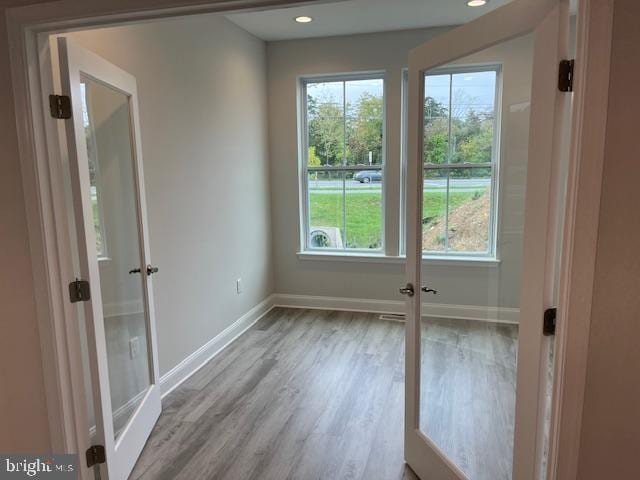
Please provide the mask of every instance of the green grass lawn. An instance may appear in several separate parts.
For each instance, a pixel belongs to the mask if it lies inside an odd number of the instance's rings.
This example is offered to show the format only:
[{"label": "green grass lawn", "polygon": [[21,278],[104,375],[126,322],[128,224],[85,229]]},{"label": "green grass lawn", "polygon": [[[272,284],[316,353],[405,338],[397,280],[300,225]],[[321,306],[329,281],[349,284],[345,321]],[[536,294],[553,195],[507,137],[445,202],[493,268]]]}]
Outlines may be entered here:
[{"label": "green grass lawn", "polygon": [[[346,202],[346,248],[380,248],[382,235],[382,217],[381,212],[382,202],[380,189],[376,192],[351,192],[347,189]],[[345,229],[343,225],[343,198],[342,193],[315,193],[311,190],[310,195],[310,222],[312,227],[335,227],[339,228],[344,238]],[[425,192],[423,219],[434,219],[445,215],[446,194],[445,190]],[[452,209],[472,199],[475,191],[450,192],[450,204]]]}]

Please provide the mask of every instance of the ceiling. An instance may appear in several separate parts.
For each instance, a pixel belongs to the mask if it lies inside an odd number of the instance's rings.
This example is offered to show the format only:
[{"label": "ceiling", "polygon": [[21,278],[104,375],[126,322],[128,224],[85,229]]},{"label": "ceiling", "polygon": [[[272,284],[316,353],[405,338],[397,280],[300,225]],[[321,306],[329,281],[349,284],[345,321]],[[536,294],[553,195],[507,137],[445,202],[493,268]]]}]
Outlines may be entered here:
[{"label": "ceiling", "polygon": [[[347,0],[328,3],[323,3],[272,10],[234,14],[226,16],[240,27],[261,39],[269,41],[353,34],[463,24],[507,3],[512,0],[491,0],[483,7],[473,8],[466,6],[466,0]],[[302,15],[313,17],[313,22],[306,24],[295,23],[294,18]]]}]

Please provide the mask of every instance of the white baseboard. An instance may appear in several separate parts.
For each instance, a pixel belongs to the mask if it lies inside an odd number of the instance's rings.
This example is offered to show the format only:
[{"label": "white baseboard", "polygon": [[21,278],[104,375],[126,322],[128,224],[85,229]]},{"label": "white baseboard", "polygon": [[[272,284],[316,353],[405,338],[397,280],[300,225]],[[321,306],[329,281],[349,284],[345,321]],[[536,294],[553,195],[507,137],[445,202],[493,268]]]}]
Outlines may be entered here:
[{"label": "white baseboard", "polygon": [[[281,294],[274,294],[273,298],[274,306],[298,308],[384,313],[389,314],[405,314],[405,302],[402,301],[331,297]],[[519,308],[513,308],[442,304],[422,304],[423,317],[432,317],[471,320],[494,322],[499,323],[518,324],[519,318]]]},{"label": "white baseboard", "polygon": [[[132,413],[137,407],[147,393],[147,388],[137,394],[126,402],[126,403],[115,409],[113,413],[114,433],[117,434],[126,424]],[[89,429],[90,438],[93,439],[96,433],[96,425],[94,424]]]},{"label": "white baseboard", "polygon": [[404,314],[405,302],[401,301],[349,298],[283,294],[273,294],[274,306],[283,307],[316,309],[331,310],[396,314]]},{"label": "white baseboard", "polygon": [[170,393],[242,334],[273,308],[273,296],[270,296],[251,309],[223,331],[194,352],[169,371],[161,376],[160,383],[161,392],[163,397]]},{"label": "white baseboard", "polygon": [[116,303],[103,303],[103,314],[104,318],[119,317],[129,315],[142,314],[144,313],[144,309],[142,300],[129,300]]}]

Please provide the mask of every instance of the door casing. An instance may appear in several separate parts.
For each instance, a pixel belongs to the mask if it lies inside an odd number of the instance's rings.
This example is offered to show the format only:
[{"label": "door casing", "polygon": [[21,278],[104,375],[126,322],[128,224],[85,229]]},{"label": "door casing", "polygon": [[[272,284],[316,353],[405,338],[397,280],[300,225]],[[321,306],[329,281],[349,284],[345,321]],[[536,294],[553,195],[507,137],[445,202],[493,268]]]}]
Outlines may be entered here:
[{"label": "door casing", "polygon": [[[49,35],[68,31],[202,13],[226,13],[325,2],[330,0],[141,0],[133,2],[84,2],[80,4],[72,0],[7,9],[8,39],[21,171],[29,234],[29,242],[43,364],[51,446],[54,452],[84,452],[87,447],[85,400],[76,310],[65,298],[66,285],[73,276],[72,256],[67,226],[62,177],[61,140],[58,135],[56,122],[48,115],[48,94],[60,92],[51,75],[50,53],[46,44]],[[578,0],[577,65],[574,80],[575,85],[571,149],[565,217],[557,338],[555,384],[552,414],[551,445],[548,468],[560,478],[575,478],[580,431],[592,291],[604,149],[604,126],[606,122],[607,100],[601,89],[608,89],[608,79],[613,11],[613,0]],[[93,472],[81,463],[80,477],[89,480]],[[599,102],[586,102],[587,92],[599,92]]]}]

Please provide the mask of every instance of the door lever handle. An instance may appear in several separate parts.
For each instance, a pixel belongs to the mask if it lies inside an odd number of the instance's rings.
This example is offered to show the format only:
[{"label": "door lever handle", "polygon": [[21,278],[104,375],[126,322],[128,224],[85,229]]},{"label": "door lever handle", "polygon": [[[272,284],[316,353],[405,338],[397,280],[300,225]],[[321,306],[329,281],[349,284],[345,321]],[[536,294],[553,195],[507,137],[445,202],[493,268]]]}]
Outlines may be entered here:
[{"label": "door lever handle", "polygon": [[158,267],[154,267],[151,265],[147,265],[146,268],[146,272],[147,276],[149,276],[159,271]]},{"label": "door lever handle", "polygon": [[437,292],[435,289],[430,288],[426,286],[422,286],[421,289],[422,292],[427,293],[433,293],[434,295],[438,293]]},{"label": "door lever handle", "polygon": [[407,283],[406,286],[399,289],[399,292],[404,295],[411,297],[413,297],[415,293],[413,285],[411,283]]},{"label": "door lever handle", "polygon": [[141,269],[140,268],[136,268],[131,270],[127,273],[131,274],[140,273],[141,271]]}]

